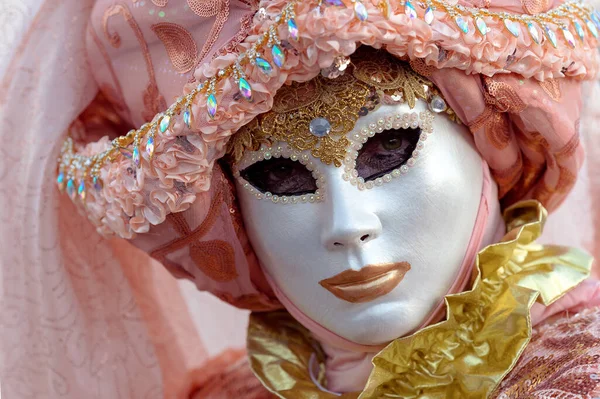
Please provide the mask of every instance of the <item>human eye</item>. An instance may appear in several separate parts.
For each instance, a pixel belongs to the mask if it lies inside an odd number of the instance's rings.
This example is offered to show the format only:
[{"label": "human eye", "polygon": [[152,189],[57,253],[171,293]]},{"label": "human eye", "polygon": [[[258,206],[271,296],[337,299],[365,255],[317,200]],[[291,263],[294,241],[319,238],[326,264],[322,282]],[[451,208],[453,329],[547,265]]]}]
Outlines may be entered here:
[{"label": "human eye", "polygon": [[317,190],[317,183],[311,171],[308,170],[306,166],[299,162],[286,158],[272,158],[259,161],[240,171],[240,176],[262,193],[269,193],[280,196],[295,196],[307,194],[314,194]]},{"label": "human eye", "polygon": [[374,135],[367,140],[359,151],[356,160],[356,169],[358,176],[366,182],[379,178],[406,164],[411,157],[418,144],[421,133],[421,128],[409,128],[407,129],[389,129]]}]

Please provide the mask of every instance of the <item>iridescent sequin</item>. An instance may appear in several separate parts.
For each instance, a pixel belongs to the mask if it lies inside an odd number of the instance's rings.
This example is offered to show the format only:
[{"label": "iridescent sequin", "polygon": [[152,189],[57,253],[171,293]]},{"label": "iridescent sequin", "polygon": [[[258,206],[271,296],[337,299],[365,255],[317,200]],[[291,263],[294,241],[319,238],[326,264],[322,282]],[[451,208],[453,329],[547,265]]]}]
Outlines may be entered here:
[{"label": "iridescent sequin", "polygon": [[214,119],[216,115],[217,111],[217,106],[218,106],[216,98],[214,94],[210,94],[207,98],[207,112],[211,119]]},{"label": "iridescent sequin", "polygon": [[240,93],[247,101],[251,101],[252,99],[252,89],[250,83],[243,77],[239,79],[239,85],[238,83]]},{"label": "iridescent sequin", "polygon": [[507,30],[515,37],[519,37],[520,33],[519,25],[513,21],[509,19],[504,19],[504,24]]},{"label": "iridescent sequin", "polygon": [[271,51],[273,59],[273,61],[277,67],[281,68],[284,65],[285,61],[285,54],[279,45],[278,46],[277,44],[272,47]]}]

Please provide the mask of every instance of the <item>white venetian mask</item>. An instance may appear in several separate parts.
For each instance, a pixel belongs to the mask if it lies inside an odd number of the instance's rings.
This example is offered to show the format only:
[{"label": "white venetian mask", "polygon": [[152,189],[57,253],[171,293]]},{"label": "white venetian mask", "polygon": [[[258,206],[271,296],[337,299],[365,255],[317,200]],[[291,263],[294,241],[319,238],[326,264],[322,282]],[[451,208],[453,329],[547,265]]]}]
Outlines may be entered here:
[{"label": "white venetian mask", "polygon": [[[443,297],[465,280],[466,257],[482,201],[482,192],[487,167],[476,150],[467,128],[453,122],[444,114],[430,112],[426,100],[438,111],[432,84],[396,61],[367,55],[353,59],[351,72],[332,80],[321,78],[281,90],[270,113],[237,134],[228,150],[232,156],[238,196],[247,233],[264,270],[282,301],[296,317],[358,344],[379,345],[409,333],[423,325],[439,307]],[[490,243],[500,222],[495,186],[492,182],[488,198],[494,198],[484,212],[490,216],[485,231],[475,244]]]}]

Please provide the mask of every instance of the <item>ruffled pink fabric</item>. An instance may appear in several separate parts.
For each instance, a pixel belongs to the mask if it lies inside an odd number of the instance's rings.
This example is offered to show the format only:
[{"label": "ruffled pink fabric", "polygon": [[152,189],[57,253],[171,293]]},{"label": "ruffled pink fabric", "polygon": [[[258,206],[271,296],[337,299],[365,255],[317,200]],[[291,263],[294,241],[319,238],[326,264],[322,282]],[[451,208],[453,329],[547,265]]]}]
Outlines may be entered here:
[{"label": "ruffled pink fabric", "polygon": [[[445,75],[448,70],[461,80],[481,81],[480,75],[507,74],[511,80],[516,72],[532,86],[539,80],[558,78],[563,82],[594,77],[598,67],[598,57],[595,51],[595,40],[588,37],[573,50],[563,43],[556,49],[550,45],[534,46],[525,31],[517,38],[506,33],[501,20],[487,19],[491,31],[483,39],[472,25],[468,34],[463,34],[451,18],[438,11],[431,27],[420,18],[410,19],[404,12],[404,8],[393,3],[389,18],[384,17],[377,6],[367,1],[368,21],[360,22],[349,7],[326,7],[319,13],[315,12],[316,2],[299,2],[296,6],[296,22],[300,31],[300,40],[291,44],[294,50],[288,51],[285,65],[270,78],[264,76],[254,67],[248,64],[246,73],[253,86],[254,101],[250,103],[233,98],[238,89],[232,80],[226,80],[217,87],[218,112],[214,121],[208,119],[204,95],[197,96],[193,109],[193,130],[187,132],[180,122],[169,132],[157,135],[155,159],[151,162],[145,157],[135,179],[127,171],[131,162],[124,158],[104,167],[101,175],[111,182],[100,195],[92,196],[100,204],[90,206],[90,218],[104,234],[111,232],[130,239],[136,234],[148,232],[150,225],[162,224],[167,214],[186,210],[197,194],[207,190],[214,162],[221,157],[228,137],[256,116],[270,110],[275,92],[286,82],[311,80],[339,54],[350,55],[361,44],[385,48],[392,54],[414,60],[418,59],[429,67],[441,69],[436,75]],[[238,47],[239,52],[246,50],[266,31],[287,3],[283,1],[263,1],[262,5],[266,11],[266,18],[256,17],[249,36]],[[199,66],[194,75],[198,81],[204,81],[235,61],[237,54],[229,53]],[[462,96],[462,104],[451,104],[464,111],[458,113],[463,117],[476,117],[472,110],[484,111],[480,105],[485,97],[481,90],[471,90],[468,97]],[[543,198],[545,205],[552,208],[561,201],[567,189],[562,182],[559,190],[556,173],[552,172],[543,180],[553,193]],[[530,128],[540,117],[549,118],[556,110],[556,106],[536,106],[538,112],[530,118],[512,118],[511,123],[524,129]],[[511,145],[512,152],[508,158],[498,151],[493,154],[488,150],[483,151],[497,178],[499,174],[497,166],[516,161],[519,149]],[[578,110],[574,110],[560,126],[568,128],[551,144],[573,137]],[[493,4],[496,10],[525,12],[520,1],[507,0]],[[192,151],[184,151],[175,143],[177,135],[191,135]],[[578,83],[568,83],[573,88],[565,97],[567,106],[578,103]],[[183,200],[173,201],[174,197],[181,194],[174,182],[184,183],[187,189]],[[536,197],[536,191],[517,193],[521,197]],[[566,169],[572,175],[577,165],[576,161]],[[279,33],[282,39],[287,39],[287,31],[282,28]],[[189,93],[196,85],[188,85],[184,93]],[[480,150],[488,146],[479,142]]]}]

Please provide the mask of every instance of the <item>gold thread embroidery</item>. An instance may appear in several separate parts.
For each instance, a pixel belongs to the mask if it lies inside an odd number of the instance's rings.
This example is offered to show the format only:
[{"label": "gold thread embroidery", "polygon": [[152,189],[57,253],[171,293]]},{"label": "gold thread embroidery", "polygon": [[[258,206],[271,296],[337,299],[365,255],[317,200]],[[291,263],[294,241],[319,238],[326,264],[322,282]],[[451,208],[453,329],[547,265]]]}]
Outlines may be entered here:
[{"label": "gold thread embroidery", "polygon": [[210,241],[201,241],[190,245],[190,256],[196,265],[205,275],[214,280],[220,282],[225,282],[230,281],[236,278],[238,274],[235,268],[235,256],[234,251],[230,244],[221,240],[212,240]]},{"label": "gold thread embroidery", "polygon": [[[430,95],[437,92],[430,81],[416,73],[406,64],[385,53],[367,48],[360,48],[351,59],[351,63],[342,75],[332,79],[319,76],[307,82],[297,83],[282,87],[274,98],[272,109],[239,130],[228,143],[227,152],[234,163],[240,160],[245,150],[257,151],[262,143],[270,145],[278,141],[286,142],[293,149],[299,151],[310,151],[313,156],[328,165],[341,166],[350,142],[345,136],[353,129],[358,118],[377,108],[383,102],[405,102],[413,109],[417,99],[427,100]],[[331,126],[330,131],[323,137],[317,137],[310,132],[310,123],[317,118],[325,118]],[[449,111],[450,119],[454,115],[453,111]]]},{"label": "gold thread embroidery", "polygon": [[187,0],[188,5],[193,12],[197,15],[204,18],[215,17],[215,21],[211,30],[206,37],[206,40],[198,56],[198,61],[201,61],[206,56],[218,39],[223,27],[229,16],[230,8],[230,0]]},{"label": "gold thread embroidery", "polygon": [[547,93],[550,98],[556,102],[559,102],[561,98],[560,82],[559,79],[548,79],[544,81],[539,81],[538,83],[543,90]]},{"label": "gold thread embroidery", "polygon": [[168,22],[155,24],[151,26],[152,31],[157,35],[165,47],[168,56],[176,71],[180,73],[185,73],[190,71],[194,66],[198,60],[198,51],[196,43],[191,34],[183,27],[177,24]]},{"label": "gold thread embroidery", "polygon": [[122,15],[133,31],[140,45],[144,57],[149,78],[149,82],[146,89],[143,94],[143,101],[146,108],[142,112],[142,118],[146,121],[150,121],[158,113],[167,108],[166,102],[164,98],[160,93],[158,88],[154,69],[149,49],[141,29],[135,20],[129,9],[123,4],[117,4],[108,7],[103,16],[103,27],[105,35],[113,47],[118,48],[121,44],[121,39],[119,34],[115,32],[111,34],[108,28],[108,22],[111,17],[115,15]]}]

